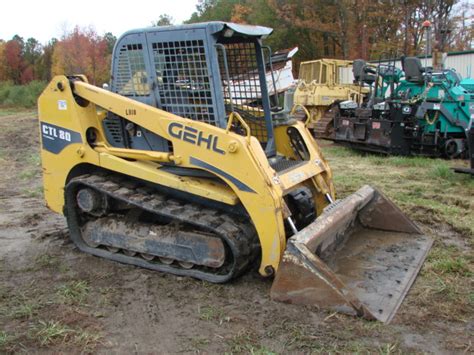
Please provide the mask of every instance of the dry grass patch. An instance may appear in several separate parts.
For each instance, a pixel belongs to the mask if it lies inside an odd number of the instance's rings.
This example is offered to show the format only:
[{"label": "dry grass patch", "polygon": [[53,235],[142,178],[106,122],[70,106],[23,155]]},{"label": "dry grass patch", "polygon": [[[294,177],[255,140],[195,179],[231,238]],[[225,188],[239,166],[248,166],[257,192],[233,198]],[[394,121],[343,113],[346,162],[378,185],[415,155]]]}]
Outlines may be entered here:
[{"label": "dry grass patch", "polygon": [[65,304],[80,305],[85,303],[89,294],[90,290],[89,285],[87,281],[82,280],[80,281],[72,281],[66,284],[59,286],[57,290],[57,294],[60,298]]},{"label": "dry grass patch", "polygon": [[[449,161],[438,159],[415,157],[388,157],[380,155],[360,153],[351,149],[329,144],[323,148],[323,153],[328,160],[333,171],[336,190],[339,197],[344,197],[355,191],[363,185],[367,184],[377,187],[415,220],[427,224],[433,224],[440,222],[448,224],[466,236],[470,244],[473,245],[474,227],[474,221],[471,214],[474,209],[474,179],[464,174],[454,174],[450,168],[460,165],[460,161]],[[410,213],[422,208],[424,213]]]}]

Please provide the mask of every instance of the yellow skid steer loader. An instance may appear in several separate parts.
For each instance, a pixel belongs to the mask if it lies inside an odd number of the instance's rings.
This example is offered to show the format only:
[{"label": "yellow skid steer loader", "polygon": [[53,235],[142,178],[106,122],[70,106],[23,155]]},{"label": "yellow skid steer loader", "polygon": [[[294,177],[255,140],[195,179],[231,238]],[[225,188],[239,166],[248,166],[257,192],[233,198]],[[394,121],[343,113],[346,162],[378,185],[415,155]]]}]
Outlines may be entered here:
[{"label": "yellow skid steer loader", "polygon": [[65,215],[72,240],[80,250],[101,257],[154,270],[216,282],[226,282],[239,275],[256,262],[261,276],[275,276],[271,297],[285,302],[312,304],[389,322],[410,287],[432,243],[407,217],[378,191],[367,185],[346,199],[336,201],[330,169],[306,126],[272,105],[266,84],[265,69],[271,66],[269,49],[261,41],[273,31],[269,28],[220,22],[127,31],[118,41],[114,50],[110,88],[104,89],[89,84],[85,76],[55,76],[39,99],[39,113],[45,198],[50,209]]}]

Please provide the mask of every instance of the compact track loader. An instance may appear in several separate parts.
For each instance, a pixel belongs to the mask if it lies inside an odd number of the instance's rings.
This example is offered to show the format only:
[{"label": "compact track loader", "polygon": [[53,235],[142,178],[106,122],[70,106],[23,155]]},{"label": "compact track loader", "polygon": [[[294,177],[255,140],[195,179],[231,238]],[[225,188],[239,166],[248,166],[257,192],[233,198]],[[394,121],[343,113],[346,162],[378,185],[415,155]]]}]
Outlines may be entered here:
[{"label": "compact track loader", "polygon": [[336,201],[331,171],[306,125],[271,107],[264,71],[270,57],[261,41],[273,31],[269,28],[217,22],[182,26],[152,28],[127,32],[118,40],[113,53],[112,78],[109,90],[90,85],[84,76],[55,76],[39,99],[39,111],[45,198],[49,208],[66,216],[71,238],[80,250],[104,258],[163,272],[215,282],[226,282],[239,275],[256,262],[260,275],[276,277],[270,295],[276,300],[317,305],[374,319],[390,321],[416,276],[432,242],[395,206],[376,189],[366,186],[345,199]]}]

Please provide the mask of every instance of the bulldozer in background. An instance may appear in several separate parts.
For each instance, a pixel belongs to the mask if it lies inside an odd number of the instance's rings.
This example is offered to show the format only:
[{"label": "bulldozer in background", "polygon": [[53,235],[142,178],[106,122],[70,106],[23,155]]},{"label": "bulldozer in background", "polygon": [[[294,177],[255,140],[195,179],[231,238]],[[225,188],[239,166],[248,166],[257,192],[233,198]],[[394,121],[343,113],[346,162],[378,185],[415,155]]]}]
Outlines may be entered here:
[{"label": "bulldozer in background", "polygon": [[302,62],[300,65],[298,81],[294,94],[293,99],[294,104],[304,106],[311,116],[307,124],[308,128],[314,132],[316,138],[330,137],[332,133],[334,114],[332,107],[338,102],[350,100],[362,104],[364,98],[369,92],[369,88],[358,83],[344,82],[342,68],[352,68],[353,61],[326,58],[317,60]]},{"label": "bulldozer in background", "polygon": [[336,200],[331,170],[307,127],[301,122],[271,105],[265,75],[265,59],[262,42],[273,30],[269,28],[221,22],[208,22],[188,25],[131,30],[119,38],[113,52],[110,90],[92,86],[83,75],[55,76],[38,99],[45,200],[49,209],[65,215],[71,239],[81,251],[111,260],[163,272],[219,283],[230,281],[255,264],[263,277],[275,277],[270,296],[275,300],[319,306],[386,322],[392,318],[412,284],[432,243],[393,203],[372,187],[366,186],[342,200]]}]

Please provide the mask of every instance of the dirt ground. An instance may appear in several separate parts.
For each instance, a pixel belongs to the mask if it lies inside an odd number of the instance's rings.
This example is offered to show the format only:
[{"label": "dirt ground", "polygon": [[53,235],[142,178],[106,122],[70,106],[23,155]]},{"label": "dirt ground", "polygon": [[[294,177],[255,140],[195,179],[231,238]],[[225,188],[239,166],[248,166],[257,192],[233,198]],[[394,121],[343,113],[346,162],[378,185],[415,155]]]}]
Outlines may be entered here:
[{"label": "dirt ground", "polygon": [[406,353],[472,353],[474,328],[473,315],[473,205],[474,185],[469,178],[451,174],[449,166],[463,163],[416,158],[411,159],[366,156],[326,143],[323,147],[334,169],[336,187],[342,196],[352,192],[366,182],[373,182],[382,189],[429,234],[435,238],[435,243],[419,276],[393,321],[387,325],[306,307],[276,303],[269,299],[271,280],[261,279],[256,272],[251,272],[229,284],[219,285],[149,271],[104,260],[79,252],[69,240],[64,219],[44,207],[41,184],[41,171],[36,113],[27,111],[12,112],[0,111],[0,352],[26,352],[179,353],[248,353],[252,354],[334,352]]}]

